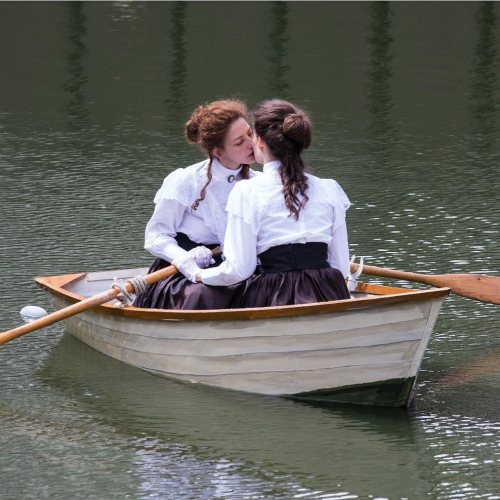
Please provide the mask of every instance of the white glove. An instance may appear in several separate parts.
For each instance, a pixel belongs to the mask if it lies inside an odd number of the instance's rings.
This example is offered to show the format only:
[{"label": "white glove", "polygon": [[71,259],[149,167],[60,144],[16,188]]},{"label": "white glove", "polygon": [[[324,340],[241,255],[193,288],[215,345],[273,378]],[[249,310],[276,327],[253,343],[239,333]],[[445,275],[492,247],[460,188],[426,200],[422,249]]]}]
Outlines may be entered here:
[{"label": "white glove", "polygon": [[207,268],[211,264],[215,264],[215,260],[213,258],[211,250],[204,246],[199,246],[194,248],[188,252],[194,259],[197,265],[201,268]]},{"label": "white glove", "polygon": [[191,250],[181,257],[174,259],[172,263],[185,277],[194,283],[197,283],[196,276],[202,270],[197,264],[194,258],[191,253],[193,251]]}]

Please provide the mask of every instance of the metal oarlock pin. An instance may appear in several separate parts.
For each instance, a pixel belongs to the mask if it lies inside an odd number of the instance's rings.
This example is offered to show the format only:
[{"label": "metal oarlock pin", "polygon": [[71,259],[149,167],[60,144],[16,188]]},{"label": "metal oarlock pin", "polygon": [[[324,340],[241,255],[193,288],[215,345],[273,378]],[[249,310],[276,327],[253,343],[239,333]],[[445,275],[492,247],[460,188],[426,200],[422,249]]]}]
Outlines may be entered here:
[{"label": "metal oarlock pin", "polygon": [[[364,263],[364,256],[361,256],[359,265],[357,269],[354,273],[350,272],[347,279],[347,283],[348,289],[350,292],[354,292],[356,290],[358,283],[358,277],[362,274]],[[353,255],[350,261],[351,267],[354,262],[355,262],[356,256],[357,255]]]}]

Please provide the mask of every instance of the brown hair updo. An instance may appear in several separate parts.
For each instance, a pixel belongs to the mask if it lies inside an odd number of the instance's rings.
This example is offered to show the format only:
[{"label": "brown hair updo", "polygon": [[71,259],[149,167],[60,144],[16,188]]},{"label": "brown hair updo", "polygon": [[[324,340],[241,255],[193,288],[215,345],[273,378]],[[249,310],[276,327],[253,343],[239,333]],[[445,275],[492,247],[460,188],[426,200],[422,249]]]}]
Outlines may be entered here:
[{"label": "brown hair updo", "polygon": [[[188,142],[199,145],[209,157],[209,162],[207,174],[207,182],[202,189],[198,198],[193,204],[191,208],[195,211],[200,203],[205,197],[206,190],[212,179],[212,171],[213,151],[217,148],[223,147],[225,137],[231,124],[240,117],[248,121],[248,111],[246,106],[243,102],[233,99],[225,99],[211,102],[197,107],[185,125],[185,131]],[[241,176],[245,179],[249,177],[249,165],[243,165],[241,171]]]},{"label": "brown hair updo", "polygon": [[[283,186],[283,190],[286,206],[289,210],[291,215],[298,219],[300,211],[308,201],[306,191],[308,187],[307,180],[304,171],[305,167],[301,155],[302,151],[310,147],[312,135],[312,125],[309,117],[303,110],[284,100],[273,99],[265,101],[258,105],[253,112],[254,128],[256,134],[261,137],[274,157],[281,161],[280,174]],[[302,199],[298,198],[300,193]]]}]

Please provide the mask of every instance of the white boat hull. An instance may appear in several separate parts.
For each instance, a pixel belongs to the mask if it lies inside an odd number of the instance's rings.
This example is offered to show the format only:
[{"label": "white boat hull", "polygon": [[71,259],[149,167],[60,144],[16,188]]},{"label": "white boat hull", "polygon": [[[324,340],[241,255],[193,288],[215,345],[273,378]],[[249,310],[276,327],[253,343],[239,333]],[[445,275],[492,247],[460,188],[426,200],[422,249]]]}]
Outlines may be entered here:
[{"label": "white boat hull", "polygon": [[[379,305],[374,301],[372,306],[304,315],[240,319],[223,318],[217,320],[181,319],[146,319],[121,312],[110,313],[111,306],[98,307],[67,319],[68,331],[83,342],[107,355],[157,375],[239,391],[323,401],[337,401],[402,406],[409,404],[420,365],[446,292],[436,296],[409,300]],[[59,293],[55,298],[58,309],[68,305],[68,299]],[[82,292],[82,282],[73,290]],[[96,293],[92,287],[87,293]]]}]

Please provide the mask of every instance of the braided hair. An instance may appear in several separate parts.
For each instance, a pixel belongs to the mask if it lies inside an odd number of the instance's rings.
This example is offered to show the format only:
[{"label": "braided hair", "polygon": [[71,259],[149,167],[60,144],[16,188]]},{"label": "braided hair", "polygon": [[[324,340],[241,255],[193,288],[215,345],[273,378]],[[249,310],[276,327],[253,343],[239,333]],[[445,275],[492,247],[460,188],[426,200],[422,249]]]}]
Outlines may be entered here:
[{"label": "braided hair", "polygon": [[[233,99],[225,99],[198,106],[193,112],[191,116],[185,125],[185,131],[188,142],[199,145],[209,156],[209,161],[207,173],[207,181],[200,192],[199,196],[191,206],[192,210],[196,210],[201,202],[205,198],[206,190],[212,179],[212,162],[214,157],[213,152],[216,148],[222,148],[224,140],[229,128],[235,120],[241,117],[248,121],[248,113],[246,105],[241,101]],[[250,165],[243,165],[240,172],[243,179],[247,179],[249,176]]]},{"label": "braided hair", "polygon": [[254,129],[257,136],[261,137],[272,154],[277,159],[282,163],[279,171],[283,187],[285,204],[290,212],[290,216],[294,216],[298,220],[300,211],[306,204],[309,198],[306,193],[308,187],[307,178],[304,172],[305,166],[301,156],[302,151],[308,148],[311,143],[312,133],[312,125],[309,117],[303,110],[284,100],[274,99],[261,102],[253,112]]}]

